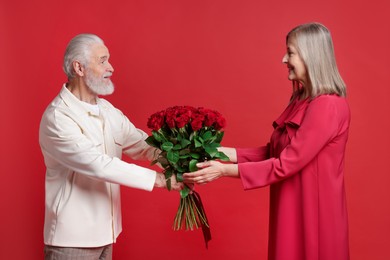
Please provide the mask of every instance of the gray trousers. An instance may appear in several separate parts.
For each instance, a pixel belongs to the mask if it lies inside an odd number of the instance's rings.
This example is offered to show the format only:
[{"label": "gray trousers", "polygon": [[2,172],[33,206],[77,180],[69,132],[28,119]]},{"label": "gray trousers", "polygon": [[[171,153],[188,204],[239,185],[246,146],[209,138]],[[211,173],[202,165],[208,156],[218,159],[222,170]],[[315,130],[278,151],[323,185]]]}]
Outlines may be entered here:
[{"label": "gray trousers", "polygon": [[44,250],[45,260],[112,260],[112,244],[106,246],[93,248],[80,248],[64,247],[60,247],[45,245]]}]

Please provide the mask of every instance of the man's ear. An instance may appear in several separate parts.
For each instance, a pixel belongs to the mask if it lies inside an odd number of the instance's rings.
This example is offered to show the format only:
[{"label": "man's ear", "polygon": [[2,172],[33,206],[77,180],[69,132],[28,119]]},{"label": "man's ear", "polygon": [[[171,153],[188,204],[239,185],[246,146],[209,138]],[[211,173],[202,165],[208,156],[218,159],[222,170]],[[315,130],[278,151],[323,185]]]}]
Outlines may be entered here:
[{"label": "man's ear", "polygon": [[73,61],[73,68],[76,74],[80,76],[84,76],[84,68],[82,64],[78,61]]}]

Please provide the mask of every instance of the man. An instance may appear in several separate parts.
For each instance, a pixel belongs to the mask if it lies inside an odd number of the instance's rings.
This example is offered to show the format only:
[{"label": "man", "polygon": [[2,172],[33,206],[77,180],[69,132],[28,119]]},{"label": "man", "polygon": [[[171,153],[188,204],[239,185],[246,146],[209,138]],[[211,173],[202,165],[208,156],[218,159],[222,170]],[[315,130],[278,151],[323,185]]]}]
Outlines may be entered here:
[{"label": "man", "polygon": [[[121,222],[120,185],[151,191],[153,187],[166,188],[164,175],[155,171],[121,161],[122,152],[134,159],[142,159],[153,160],[156,151],[145,143],[147,134],[133,125],[124,114],[106,100],[97,96],[113,94],[114,88],[110,78],[114,70],[109,61],[109,52],[103,41],[98,36],[90,34],[81,34],[72,39],[66,49],[63,67],[69,81],[64,84],[59,94],[48,107],[44,113],[40,124],[39,139],[46,166],[46,198],[44,231],[45,259],[112,259],[112,246],[122,229]],[[173,190],[180,190],[183,186],[173,181]]]}]

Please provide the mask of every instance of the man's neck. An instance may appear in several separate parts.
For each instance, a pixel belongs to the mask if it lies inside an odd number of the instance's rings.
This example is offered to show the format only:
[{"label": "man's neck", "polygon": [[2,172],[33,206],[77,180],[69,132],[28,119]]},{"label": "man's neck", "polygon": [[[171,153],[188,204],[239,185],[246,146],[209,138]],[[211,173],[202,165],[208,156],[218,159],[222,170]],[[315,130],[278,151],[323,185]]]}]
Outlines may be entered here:
[{"label": "man's neck", "polygon": [[82,80],[78,78],[75,78],[67,82],[66,86],[71,93],[80,100],[84,102],[92,104],[96,104],[97,96],[97,95],[92,92],[85,84]]}]

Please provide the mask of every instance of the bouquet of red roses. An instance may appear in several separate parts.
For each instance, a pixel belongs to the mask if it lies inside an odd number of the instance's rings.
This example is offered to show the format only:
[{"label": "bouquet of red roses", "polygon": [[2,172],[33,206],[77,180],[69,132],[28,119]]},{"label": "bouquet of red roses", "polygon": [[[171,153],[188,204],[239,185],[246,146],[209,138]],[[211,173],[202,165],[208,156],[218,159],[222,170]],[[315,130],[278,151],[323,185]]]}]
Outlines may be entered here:
[{"label": "bouquet of red roses", "polygon": [[[147,125],[152,131],[152,135],[147,138],[146,142],[150,145],[160,150],[157,159],[152,162],[152,164],[158,163],[163,167],[168,189],[170,189],[170,179],[174,174],[178,182],[183,182],[183,173],[197,170],[196,163],[208,160],[226,160],[230,159],[224,153],[217,151],[224,134],[222,130],[225,126],[226,122],[224,118],[219,112],[201,107],[197,108],[189,106],[174,106],[155,113],[148,120]],[[173,225],[174,230],[185,229],[192,229],[202,227],[205,238],[206,244],[211,238],[208,221],[201,201],[199,195],[186,186],[180,193],[181,195],[180,204]]]}]

